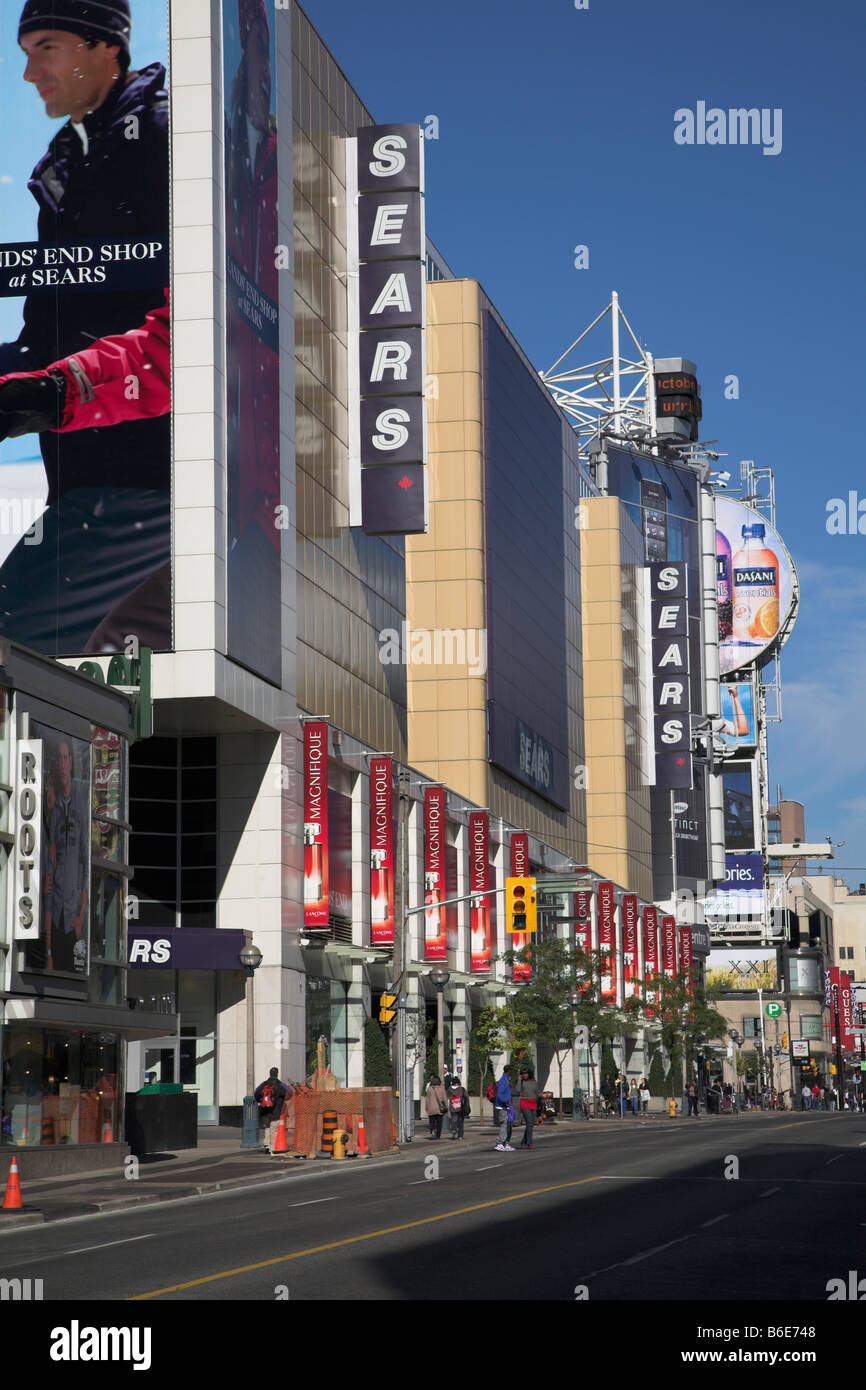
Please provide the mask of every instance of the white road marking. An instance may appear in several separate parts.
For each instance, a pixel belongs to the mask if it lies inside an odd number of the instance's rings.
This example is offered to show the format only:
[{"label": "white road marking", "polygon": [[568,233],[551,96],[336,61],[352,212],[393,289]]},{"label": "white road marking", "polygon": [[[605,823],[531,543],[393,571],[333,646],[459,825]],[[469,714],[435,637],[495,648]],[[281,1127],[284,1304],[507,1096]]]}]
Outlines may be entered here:
[{"label": "white road marking", "polygon": [[487,1171],[491,1169],[501,1167],[499,1166],[504,1166],[504,1160],[494,1164],[484,1166],[476,1169],[475,1171]]},{"label": "white road marking", "polygon": [[772,1188],[761,1194],[761,1198],[767,1197],[781,1191],[781,1187],[775,1186],[777,1187]]},{"label": "white road marking", "polygon": [[702,1223],[702,1229],[716,1224],[722,1220],[727,1219],[727,1214],[723,1214]]},{"label": "white road marking", "polygon": [[65,1253],[72,1255],[110,1247],[150,1238],[156,1238],[154,1233],[124,1239],[93,1246],[72,1249]]},{"label": "white road marking", "polygon": [[694,1232],[662,1245],[650,1249],[620,1263],[625,1266],[630,1266],[661,1252],[675,1245],[683,1242],[693,1237]]},{"label": "white road marking", "polygon": [[836,1161],[844,1155],[840,1154],[829,1160],[825,1163],[825,1166],[828,1166]]},{"label": "white road marking", "polygon": [[304,1207],[302,1206],[317,1204],[338,1199],[335,1197],[326,1197],[319,1199],[315,1199],[311,1201],[290,1204],[290,1208],[295,1207]]}]

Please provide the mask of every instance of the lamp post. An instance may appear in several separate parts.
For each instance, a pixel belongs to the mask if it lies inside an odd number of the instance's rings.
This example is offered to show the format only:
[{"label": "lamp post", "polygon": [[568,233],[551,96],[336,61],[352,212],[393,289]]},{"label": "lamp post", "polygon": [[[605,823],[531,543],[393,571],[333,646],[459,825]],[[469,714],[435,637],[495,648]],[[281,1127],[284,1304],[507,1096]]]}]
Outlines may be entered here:
[{"label": "lamp post", "polygon": [[583,1091],[579,1084],[578,1043],[577,1012],[582,1000],[581,994],[575,990],[570,994],[569,1001],[573,1017],[573,1094],[572,1121],[584,1119],[583,1104]]},{"label": "lamp post", "polygon": [[443,1000],[444,990],[450,979],[450,972],[444,968],[436,966],[430,973],[430,978],[437,991],[437,1059],[438,1073],[441,1079],[444,1074],[444,1041]]},{"label": "lamp post", "polygon": [[243,1100],[242,1149],[254,1149],[259,1147],[259,1124],[258,1109],[254,1095],[255,1083],[254,1060],[254,976],[263,959],[261,951],[254,945],[247,945],[239,954],[239,960],[245,971],[246,979],[246,1006],[247,1028],[246,1067],[246,1081],[247,1093]]},{"label": "lamp post", "polygon": [[[736,1029],[728,1029],[728,1035],[736,1045],[739,1052],[745,1040],[744,1036],[739,1033]],[[735,1056],[733,1060],[734,1064],[733,1068],[734,1072],[734,1088],[735,1096],[739,1091],[739,1080]]]}]

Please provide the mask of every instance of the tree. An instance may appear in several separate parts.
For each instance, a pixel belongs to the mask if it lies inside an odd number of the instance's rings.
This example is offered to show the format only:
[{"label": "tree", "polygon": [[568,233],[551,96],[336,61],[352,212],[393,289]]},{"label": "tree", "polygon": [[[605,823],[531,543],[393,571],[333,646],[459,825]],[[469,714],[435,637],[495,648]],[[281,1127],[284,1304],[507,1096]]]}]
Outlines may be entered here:
[{"label": "tree", "polygon": [[663,1054],[661,1048],[657,1047],[653,1053],[649,1071],[648,1082],[651,1095],[663,1096],[665,1089],[665,1083],[666,1077]]},{"label": "tree", "polygon": [[384,1030],[377,1019],[371,1018],[365,1021],[363,1028],[364,1052],[364,1086],[383,1086],[392,1087],[392,1076],[390,1055]]},{"label": "tree", "polygon": [[628,1010],[634,1015],[648,1013],[659,1041],[668,1054],[670,1062],[664,1093],[671,1096],[681,1093],[683,1079],[682,1066],[685,1061],[688,1076],[692,1076],[695,1056],[709,1043],[724,1036],[727,1022],[714,1006],[715,994],[713,990],[703,990],[685,972],[668,976],[663,973],[655,973],[637,982],[636,993],[627,1003]]},{"label": "tree", "polygon": [[504,1029],[501,1017],[501,1011],[489,1004],[482,1011],[470,1038],[469,1070],[471,1076],[477,1076],[479,1100],[479,1120],[483,1119],[484,1084],[488,1070],[492,1071],[491,1054],[502,1050],[504,1039]]}]

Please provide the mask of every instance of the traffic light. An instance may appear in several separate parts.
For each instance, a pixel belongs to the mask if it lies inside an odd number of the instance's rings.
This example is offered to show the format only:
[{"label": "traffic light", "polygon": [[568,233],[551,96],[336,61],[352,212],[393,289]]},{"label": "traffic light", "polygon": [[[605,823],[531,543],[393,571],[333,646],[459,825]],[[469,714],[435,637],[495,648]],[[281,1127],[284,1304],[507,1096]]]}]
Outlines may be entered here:
[{"label": "traffic light", "polygon": [[392,993],[383,993],[380,998],[379,1023],[383,1025],[391,1023],[395,1016],[396,1010],[395,1008],[397,996]]},{"label": "traffic light", "polygon": [[507,877],[506,882],[506,925],[508,933],[537,931],[536,878]]}]

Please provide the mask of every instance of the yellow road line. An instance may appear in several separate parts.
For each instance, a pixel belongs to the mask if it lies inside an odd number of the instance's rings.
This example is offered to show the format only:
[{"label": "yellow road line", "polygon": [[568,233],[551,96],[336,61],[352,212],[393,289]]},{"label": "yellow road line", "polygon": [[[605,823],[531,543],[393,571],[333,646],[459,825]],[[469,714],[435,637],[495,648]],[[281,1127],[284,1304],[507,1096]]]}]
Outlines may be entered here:
[{"label": "yellow road line", "polygon": [[131,1297],[126,1301],[141,1301],[204,1284],[346,1246],[433,1223],[533,1196],[575,1187],[603,1179],[599,1176],[562,1183],[520,1193],[395,1226],[344,1239],[218,1273]]}]

